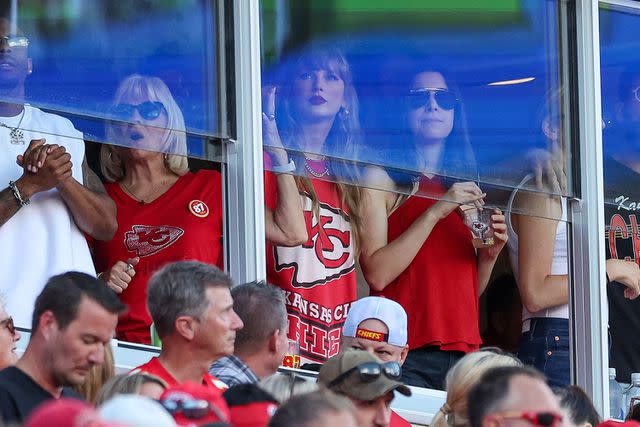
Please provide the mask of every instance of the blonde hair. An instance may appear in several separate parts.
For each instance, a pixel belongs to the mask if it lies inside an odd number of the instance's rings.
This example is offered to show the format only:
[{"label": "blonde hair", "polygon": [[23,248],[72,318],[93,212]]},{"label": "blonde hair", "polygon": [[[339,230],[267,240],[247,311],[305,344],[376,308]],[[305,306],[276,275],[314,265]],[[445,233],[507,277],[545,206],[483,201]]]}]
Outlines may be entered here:
[{"label": "blonde hair", "polygon": [[117,395],[122,394],[138,394],[142,386],[147,383],[154,383],[159,385],[165,389],[169,387],[161,378],[145,373],[135,373],[133,374],[123,374],[115,376],[105,383],[96,398],[95,405],[98,406]]},{"label": "blonde hair", "polygon": [[467,354],[454,365],[447,374],[445,379],[447,395],[446,401],[432,420],[431,427],[451,427],[468,425],[467,408],[467,395],[471,388],[476,385],[485,372],[495,367],[510,366],[522,366],[521,362],[515,357],[496,348],[488,348]]},{"label": "blonde hair", "polygon": [[[185,174],[188,170],[186,135],[186,128],[184,118],[180,109],[167,86],[160,78],[133,74],[123,80],[119,86],[114,96],[113,105],[118,105],[125,97],[138,97],[162,103],[166,111],[168,119],[163,144],[159,151],[164,153],[165,165],[167,169],[180,176]],[[102,173],[107,181],[112,182],[120,181],[125,175],[125,167],[119,153],[122,148],[112,146],[108,144],[104,144],[101,149],[100,157]],[[121,139],[120,123],[113,121],[108,121],[106,127],[106,138],[111,143],[116,143]]]},{"label": "blonde hair", "polygon": [[98,365],[93,365],[90,369],[84,383],[73,387],[76,392],[89,402],[95,405],[99,394],[104,384],[108,382],[115,374],[115,366],[111,344],[107,343],[104,347],[104,359],[102,364]]}]

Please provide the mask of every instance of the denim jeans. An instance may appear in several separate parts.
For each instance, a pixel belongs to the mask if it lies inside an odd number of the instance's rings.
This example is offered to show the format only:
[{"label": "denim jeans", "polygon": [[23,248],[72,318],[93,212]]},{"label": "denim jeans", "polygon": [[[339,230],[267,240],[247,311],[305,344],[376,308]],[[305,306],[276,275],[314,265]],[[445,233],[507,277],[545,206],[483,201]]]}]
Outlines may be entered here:
[{"label": "denim jeans", "polygon": [[521,342],[517,354],[518,358],[524,363],[532,366],[544,373],[550,386],[555,387],[564,387],[570,384],[569,326],[568,320],[559,318],[531,318],[530,323],[530,330],[522,334]]},{"label": "denim jeans", "polygon": [[402,367],[402,381],[409,385],[434,389],[444,390],[444,383],[445,377],[448,371],[465,353],[458,351],[444,351],[436,346],[425,346],[409,351],[406,359]]}]

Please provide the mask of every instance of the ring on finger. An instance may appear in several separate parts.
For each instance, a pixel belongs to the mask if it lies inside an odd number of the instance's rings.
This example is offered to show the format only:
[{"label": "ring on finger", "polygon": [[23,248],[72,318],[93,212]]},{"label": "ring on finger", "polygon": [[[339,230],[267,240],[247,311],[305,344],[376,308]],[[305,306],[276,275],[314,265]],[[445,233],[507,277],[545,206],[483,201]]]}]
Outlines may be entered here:
[{"label": "ring on finger", "polygon": [[131,263],[127,263],[127,269],[124,271],[127,272],[133,269],[133,265]]},{"label": "ring on finger", "polygon": [[265,114],[269,121],[271,121],[275,120],[276,116],[274,113],[267,113],[269,114]]}]

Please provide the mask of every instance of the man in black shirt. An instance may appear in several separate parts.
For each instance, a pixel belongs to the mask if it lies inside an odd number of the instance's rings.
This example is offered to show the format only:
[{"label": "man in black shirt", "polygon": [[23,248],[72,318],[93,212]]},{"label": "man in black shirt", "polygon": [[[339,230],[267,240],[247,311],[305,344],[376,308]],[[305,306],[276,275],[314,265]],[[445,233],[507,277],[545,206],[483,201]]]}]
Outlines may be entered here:
[{"label": "man in black shirt", "polygon": [[98,279],[83,273],[69,272],[51,278],[36,300],[33,314],[31,339],[23,356],[14,366],[0,371],[0,419],[6,423],[22,423],[37,406],[47,400],[62,397],[80,397],[67,387],[80,384],[84,382],[92,366],[102,364],[104,360],[104,346],[108,344],[114,334],[118,316],[125,308],[115,294]]},{"label": "man in black shirt", "polygon": [[640,283],[640,199],[640,67],[631,67],[621,75],[618,98],[620,102],[616,105],[616,124],[610,132],[605,133],[604,148],[605,237],[607,256],[607,271],[608,277],[607,292],[609,307],[609,329],[611,341],[610,366],[616,368],[618,381],[629,383],[631,372],[640,372],[640,352],[638,351],[637,338],[640,334],[640,297],[627,285]]}]

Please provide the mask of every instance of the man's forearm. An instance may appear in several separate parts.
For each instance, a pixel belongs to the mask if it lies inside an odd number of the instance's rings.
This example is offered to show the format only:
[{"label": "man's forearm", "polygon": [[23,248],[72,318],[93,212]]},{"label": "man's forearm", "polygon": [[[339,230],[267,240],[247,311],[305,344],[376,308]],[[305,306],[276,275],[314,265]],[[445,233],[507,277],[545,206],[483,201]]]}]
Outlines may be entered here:
[{"label": "man's forearm", "polygon": [[11,188],[8,187],[0,192],[0,226],[2,226],[11,218],[17,213],[20,208],[20,204],[14,195]]},{"label": "man's forearm", "polygon": [[78,227],[91,236],[98,240],[111,240],[117,229],[116,212],[116,208],[115,204],[107,194],[95,192],[84,186],[71,177],[65,184],[58,187],[59,192],[69,209]]}]

